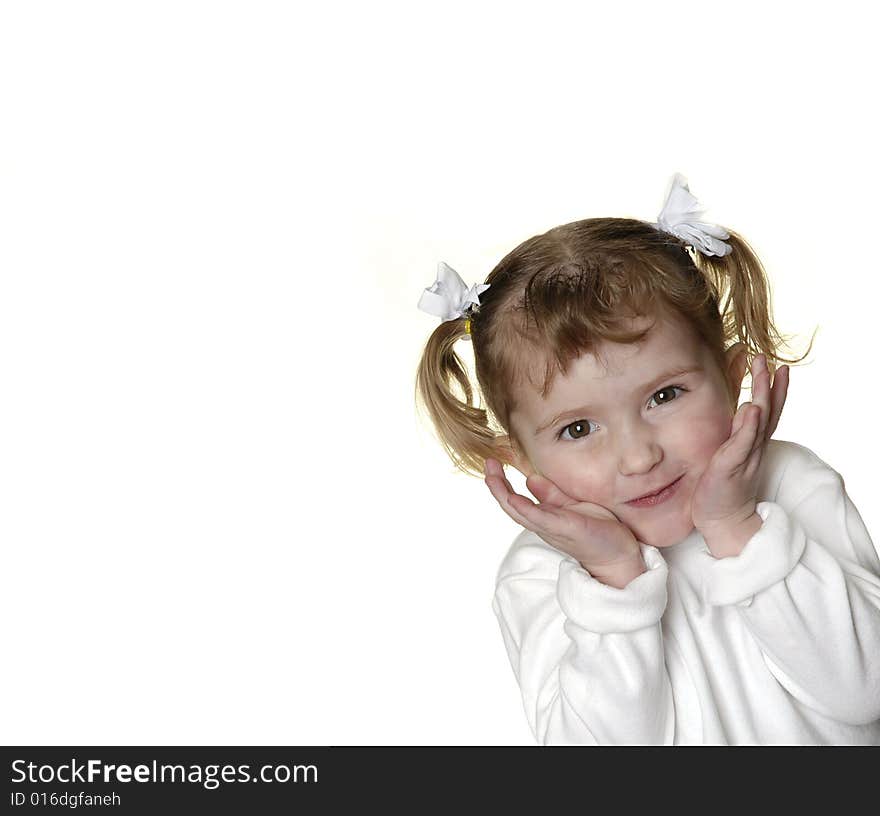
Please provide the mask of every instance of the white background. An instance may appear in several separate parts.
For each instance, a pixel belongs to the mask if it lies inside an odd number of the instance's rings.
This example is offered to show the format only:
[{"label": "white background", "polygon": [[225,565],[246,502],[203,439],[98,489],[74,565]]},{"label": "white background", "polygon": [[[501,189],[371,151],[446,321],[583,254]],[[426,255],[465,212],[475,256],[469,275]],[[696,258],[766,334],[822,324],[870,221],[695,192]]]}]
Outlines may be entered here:
[{"label": "white background", "polygon": [[443,259],[469,283],[481,281],[503,255],[527,237],[574,219],[613,215],[655,220],[674,171],[683,172],[711,221],[736,229],[754,246],[771,276],[777,321],[800,354],[819,325],[810,364],[792,368],[788,402],[776,435],[808,446],[839,472],[876,541],[877,384],[874,351],[878,287],[877,192],[876,45],[865,5],[737,3],[388,3],[151,2],[5,3],[0,9],[0,545],[2,549],[0,743],[14,744],[533,744],[491,603],[496,568],[518,529],[496,505],[481,480],[459,474],[414,410],[413,381],[421,347],[438,321],[415,308]]}]

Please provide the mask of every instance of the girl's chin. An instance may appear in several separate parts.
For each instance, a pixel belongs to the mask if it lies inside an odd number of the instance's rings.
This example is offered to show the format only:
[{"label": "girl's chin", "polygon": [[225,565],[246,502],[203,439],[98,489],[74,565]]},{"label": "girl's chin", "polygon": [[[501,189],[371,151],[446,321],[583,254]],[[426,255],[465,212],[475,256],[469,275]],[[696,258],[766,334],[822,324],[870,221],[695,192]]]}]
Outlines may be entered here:
[{"label": "girl's chin", "polygon": [[638,540],[644,543],[659,549],[673,546],[681,542],[691,534],[694,528],[692,522],[688,519],[677,524],[669,521],[660,522],[656,525],[646,525],[641,532],[636,526],[630,527]]},{"label": "girl's chin", "polygon": [[683,527],[680,532],[674,535],[666,535],[659,537],[648,536],[655,540],[645,542],[658,549],[667,548],[675,545],[679,543],[689,536],[693,531],[693,524],[690,527],[686,529]]},{"label": "girl's chin", "polygon": [[[637,510],[628,521],[631,529],[639,541],[659,549],[676,545],[689,536],[694,529],[692,518],[690,495],[677,496],[670,501],[656,507]],[[666,508],[670,512],[662,512]],[[635,514],[641,514],[641,519]]]}]

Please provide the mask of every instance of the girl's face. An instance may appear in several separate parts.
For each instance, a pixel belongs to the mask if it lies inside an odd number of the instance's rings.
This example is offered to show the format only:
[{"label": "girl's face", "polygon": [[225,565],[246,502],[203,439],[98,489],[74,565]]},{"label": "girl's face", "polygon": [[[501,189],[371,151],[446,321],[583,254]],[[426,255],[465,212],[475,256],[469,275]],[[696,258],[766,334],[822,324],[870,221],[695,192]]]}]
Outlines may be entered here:
[{"label": "girl's face", "polygon": [[[598,351],[608,367],[590,353],[573,361],[565,378],[558,374],[546,399],[526,385],[514,394],[516,407],[510,418],[512,432],[522,445],[514,466],[527,476],[536,471],[548,478],[573,499],[599,504],[612,512],[641,542],[660,548],[676,544],[692,532],[691,498],[696,484],[718,447],[729,438],[732,424],[731,390],[738,395],[747,362],[745,346],[738,344],[727,351],[727,371],[721,372],[706,348],[686,323],[660,315],[641,345],[604,342]],[[666,486],[682,477],[672,497],[654,506],[633,507],[628,502]],[[652,324],[651,317],[633,319],[633,326],[640,329]]]}]

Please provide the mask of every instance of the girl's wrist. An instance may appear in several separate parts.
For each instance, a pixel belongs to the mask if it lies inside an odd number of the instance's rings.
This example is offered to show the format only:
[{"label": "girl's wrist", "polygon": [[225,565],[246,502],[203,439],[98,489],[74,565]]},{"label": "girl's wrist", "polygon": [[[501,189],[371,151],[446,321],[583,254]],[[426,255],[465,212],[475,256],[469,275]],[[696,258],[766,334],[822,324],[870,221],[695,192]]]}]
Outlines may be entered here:
[{"label": "girl's wrist", "polygon": [[700,531],[711,554],[716,558],[734,557],[740,554],[750,540],[761,528],[763,524],[763,520],[757,512],[753,512],[750,516],[738,521],[713,525],[704,525]]},{"label": "girl's wrist", "polygon": [[647,567],[640,551],[632,559],[606,566],[593,566],[580,562],[581,566],[595,579],[604,584],[619,589],[623,589],[635,578],[647,571]]}]

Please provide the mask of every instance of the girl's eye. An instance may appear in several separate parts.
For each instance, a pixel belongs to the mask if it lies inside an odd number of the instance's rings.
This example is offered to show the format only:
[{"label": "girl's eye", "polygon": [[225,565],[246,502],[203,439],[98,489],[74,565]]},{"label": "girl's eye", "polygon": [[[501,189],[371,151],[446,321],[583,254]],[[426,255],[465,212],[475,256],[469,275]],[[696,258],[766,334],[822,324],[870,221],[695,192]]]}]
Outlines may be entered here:
[{"label": "girl's eye", "polygon": [[652,401],[659,395],[666,395],[659,401],[659,405],[666,404],[677,399],[674,392],[677,390],[684,392],[687,390],[681,386],[675,385],[671,385],[665,387],[660,390],[656,391],[652,397]]},{"label": "girl's eye", "polygon": [[[576,440],[584,438],[590,434],[590,420],[579,420],[562,428],[558,435],[559,439],[571,439]],[[568,436],[564,435],[571,430]]]},{"label": "girl's eye", "polygon": [[[585,438],[592,434],[590,427],[591,421],[587,420],[579,420],[562,428],[557,435],[557,439],[562,439],[577,440]],[[678,398],[676,391],[686,392],[688,389],[678,385],[669,385],[653,393],[651,402],[654,402],[656,397],[660,396],[657,407],[670,403]]]}]

